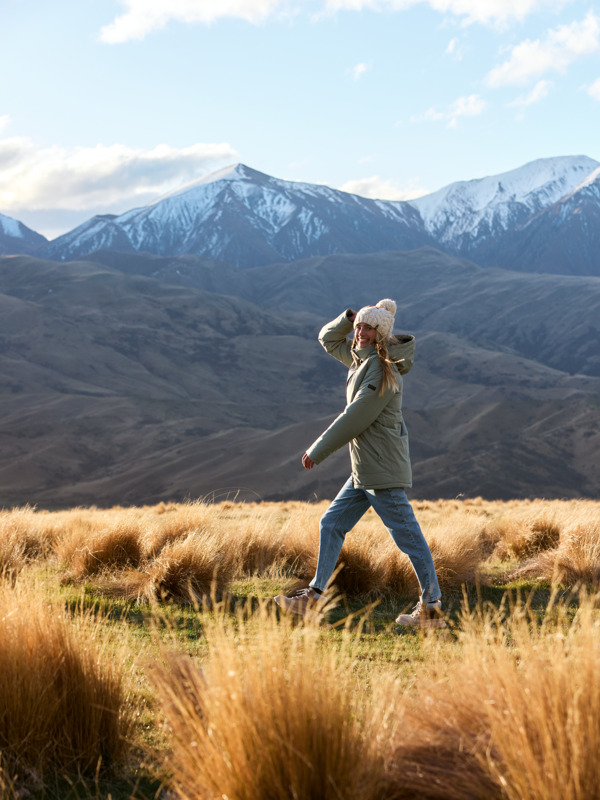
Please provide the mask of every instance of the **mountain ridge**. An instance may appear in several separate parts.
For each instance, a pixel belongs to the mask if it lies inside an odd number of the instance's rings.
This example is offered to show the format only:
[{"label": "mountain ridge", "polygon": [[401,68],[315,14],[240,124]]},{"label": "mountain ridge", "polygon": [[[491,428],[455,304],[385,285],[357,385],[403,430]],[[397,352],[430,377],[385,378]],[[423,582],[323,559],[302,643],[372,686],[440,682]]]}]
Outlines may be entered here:
[{"label": "mountain ridge", "polygon": [[[587,231],[595,238],[600,216],[600,197],[595,190],[600,163],[586,156],[563,156],[536,160],[507,172],[468,181],[458,181],[420,198],[404,202],[367,198],[325,186],[278,179],[238,163],[191,182],[142,207],[117,215],[99,215],[52,241],[39,243],[35,255],[62,261],[86,257],[99,250],[169,256],[193,255],[225,262],[242,269],[338,253],[365,253],[408,250],[428,245],[486,266],[530,272],[559,272],[563,274],[600,275],[600,249],[580,237]],[[560,247],[540,249],[540,243],[553,239]],[[578,202],[576,225],[571,222],[573,202]]]}]

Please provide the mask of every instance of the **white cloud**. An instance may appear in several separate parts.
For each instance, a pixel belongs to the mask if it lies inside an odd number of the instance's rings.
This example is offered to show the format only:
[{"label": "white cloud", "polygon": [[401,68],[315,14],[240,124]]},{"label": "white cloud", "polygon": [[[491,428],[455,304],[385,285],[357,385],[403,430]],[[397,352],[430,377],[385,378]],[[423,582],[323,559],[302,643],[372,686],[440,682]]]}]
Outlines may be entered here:
[{"label": "white cloud", "polygon": [[449,106],[445,111],[441,111],[433,107],[429,108],[424,114],[420,115],[411,116],[410,122],[417,123],[430,121],[435,122],[445,121],[448,128],[453,128],[457,127],[459,118],[466,116],[478,116],[486,109],[487,105],[486,101],[478,95],[472,93],[472,95],[460,97]]},{"label": "white cloud", "polygon": [[102,28],[100,35],[101,40],[108,43],[120,43],[130,40],[140,40],[153,31],[163,28],[169,21],[210,24],[221,18],[239,18],[252,23],[261,22],[277,11],[290,6],[290,0],[120,0],[127,10],[125,14],[119,16],[110,24]]},{"label": "white cloud", "polygon": [[600,78],[597,78],[587,89],[588,94],[594,99],[600,101]]},{"label": "white cloud", "polygon": [[361,11],[365,9],[375,11],[400,12],[418,4],[426,4],[436,11],[460,18],[466,25],[475,23],[503,27],[514,20],[520,21],[533,12],[546,8],[560,8],[569,0],[120,0],[126,11],[100,30],[100,39],[110,44],[143,39],[149,34],[164,27],[171,21],[187,24],[199,23],[210,24],[222,18],[239,18],[251,23],[260,23],[274,15],[291,15],[309,12],[314,19],[341,11]]},{"label": "white cloud", "polygon": [[518,96],[515,100],[508,104],[511,107],[519,107],[523,108],[534,104],[540,101],[547,96],[554,85],[552,81],[546,80],[540,80],[533,88],[531,91],[523,95]]},{"label": "white cloud", "polygon": [[381,179],[377,174],[371,177],[360,179],[350,180],[339,187],[340,190],[372,199],[395,200],[408,200],[428,194],[429,190],[422,188],[419,184],[418,179],[411,179],[406,187],[401,189],[396,186],[389,179]]},{"label": "white cloud", "polygon": [[445,54],[451,56],[457,60],[462,60],[462,53],[459,47],[459,40],[455,36],[449,43],[445,50]]},{"label": "white cloud", "polygon": [[149,202],[161,194],[209,171],[236,160],[237,152],[228,144],[196,144],[181,150],[162,144],[150,150],[135,149],[121,145],[68,148],[57,147],[37,148],[30,139],[16,137],[0,140],[0,208],[4,212],[53,208],[58,209],[114,208],[118,204],[124,210]]},{"label": "white cloud", "polygon": [[522,20],[531,13],[544,8],[561,8],[567,0],[325,0],[325,7],[330,12],[345,10],[359,11],[363,9],[401,11],[421,3],[426,3],[433,9],[439,12],[452,15],[463,19],[466,24],[476,23],[503,27],[513,20]]},{"label": "white cloud", "polygon": [[577,58],[600,51],[600,19],[591,11],[584,20],[567,25],[563,25],[548,31],[544,39],[525,40],[513,48],[509,59],[489,73],[486,78],[486,83],[492,87],[523,84],[550,71],[564,73],[569,65]]},{"label": "white cloud", "polygon": [[363,63],[359,63],[349,70],[349,71],[354,81],[358,81],[365,73],[367,71],[370,69],[370,65]]}]

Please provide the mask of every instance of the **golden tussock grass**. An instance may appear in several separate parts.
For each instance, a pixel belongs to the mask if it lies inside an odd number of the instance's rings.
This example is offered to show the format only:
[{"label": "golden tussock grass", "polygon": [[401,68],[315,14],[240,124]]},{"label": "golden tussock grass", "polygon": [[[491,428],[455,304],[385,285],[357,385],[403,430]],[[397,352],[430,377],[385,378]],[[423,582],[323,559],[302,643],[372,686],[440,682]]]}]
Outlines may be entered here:
[{"label": "golden tussock grass", "polygon": [[94,531],[83,538],[78,530],[61,538],[55,549],[56,553],[62,561],[68,564],[68,572],[70,579],[82,579],[106,570],[121,569],[130,566],[137,566],[141,559],[141,546],[139,532],[131,529],[130,525],[126,522],[106,529]]},{"label": "golden tussock grass", "polygon": [[100,764],[107,766],[121,761],[127,753],[130,722],[124,700],[123,680],[118,658],[106,651],[100,639],[100,628],[81,616],[71,618],[59,604],[48,600],[41,591],[18,583],[16,588],[0,587],[0,749],[4,774],[40,784],[46,772],[72,771],[93,774]]},{"label": "golden tussock grass", "polygon": [[163,546],[159,553],[138,572],[129,572],[122,581],[124,594],[150,600],[173,600],[181,602],[197,602],[209,598],[211,594],[222,595],[230,581],[235,569],[234,555],[224,548],[221,538],[214,534],[202,532],[191,532],[182,538],[178,538]]},{"label": "golden tussock grass", "polygon": [[418,680],[414,694],[398,706],[399,719],[391,770],[401,788],[394,796],[459,800],[477,798],[507,798],[511,800],[580,800],[598,796],[600,773],[600,656],[600,623],[597,597],[584,599],[572,623],[564,606],[550,611],[543,626],[533,619],[526,606],[517,606],[507,619],[501,619],[496,610],[480,614],[464,613],[461,620],[460,648],[447,663],[441,663],[435,656],[436,643],[431,640],[426,650],[427,670]]},{"label": "golden tussock grass", "polygon": [[[157,625],[158,642],[148,646],[147,670],[136,670],[137,689],[148,701],[143,710],[162,748],[153,755],[160,775],[170,775],[170,787],[178,798],[373,798],[579,800],[597,797],[600,741],[600,612],[597,599],[600,529],[600,505],[591,501],[533,501],[489,502],[476,498],[470,501],[420,501],[413,504],[433,554],[449,608],[465,583],[472,602],[475,580],[497,604],[503,589],[493,585],[494,574],[542,585],[542,595],[587,583],[593,589],[545,609],[525,603],[452,612],[449,630],[417,637],[393,626],[393,609],[418,593],[412,567],[371,511],[346,538],[336,585],[357,609],[365,598],[383,597],[364,629],[349,620],[344,631],[281,613],[268,597],[312,576],[317,556],[319,519],[327,503],[171,504],[140,508],[86,509],[49,513],[27,508],[0,513],[0,552],[14,552],[13,579],[0,583],[0,799],[7,800],[20,790],[22,778],[56,769],[93,772],[100,755],[105,763],[125,758],[129,736],[141,735],[130,723],[134,706],[119,667],[124,658],[103,644],[105,631],[121,632],[128,664],[135,660],[128,624],[137,636],[147,636],[148,622],[159,612],[154,601],[140,614],[135,599],[173,600],[187,607],[162,610],[177,628],[171,638]],[[134,599],[116,603],[112,619],[68,615],[56,597],[74,590],[60,584],[64,574],[86,583],[81,595],[95,604],[102,592]],[[32,574],[54,586],[54,602],[24,586]],[[247,593],[249,585],[260,595],[235,611],[230,593]],[[210,593],[213,602],[195,614],[189,601],[202,604]],[[135,748],[149,758],[146,742],[137,738]],[[100,566],[86,567],[86,549]],[[114,547],[100,545],[113,537]]]},{"label": "golden tussock grass", "polygon": [[541,553],[523,563],[514,573],[519,576],[539,578],[566,587],[572,587],[579,584],[594,588],[600,586],[600,516],[596,512],[581,515],[563,528],[557,546],[553,549]]},{"label": "golden tussock grass", "polygon": [[393,661],[374,670],[366,684],[357,664],[360,630],[338,634],[333,647],[328,629],[318,627],[319,616],[295,624],[288,615],[278,618],[264,603],[253,613],[232,618],[219,611],[203,622],[209,652],[202,664],[178,652],[165,652],[153,671],[153,681],[172,741],[166,766],[176,797],[191,800],[226,796],[232,800],[314,797],[365,800],[372,798],[438,800],[582,800],[597,797],[600,774],[600,626],[599,597],[584,597],[573,620],[567,606],[550,607],[543,625],[524,603],[510,609],[464,610],[455,637],[437,633],[421,638],[422,662],[417,663],[411,683],[399,677]]},{"label": "golden tussock grass", "polygon": [[[189,598],[190,584],[196,597],[203,595],[216,576],[221,594],[233,580],[269,575],[307,582],[314,574],[318,552],[319,520],[328,503],[189,503],[125,509],[80,509],[54,513],[38,512],[28,507],[0,513],[0,568],[14,576],[31,560],[57,558],[69,581],[95,580],[106,583],[106,573],[123,572],[119,580],[111,580],[113,592],[122,584],[125,597]],[[567,587],[583,582],[598,586],[598,509],[592,501],[513,501],[506,503],[487,502],[478,498],[462,501],[415,501],[414,508],[431,548],[443,593],[482,578],[487,560],[507,564],[515,579],[537,578],[550,583],[558,581]],[[397,549],[378,517],[371,510],[346,537],[335,585],[341,593],[366,599],[414,594],[418,587],[408,558]]]},{"label": "golden tussock grass", "polygon": [[346,647],[328,648],[316,620],[296,627],[288,617],[280,618],[263,603],[249,619],[241,613],[233,620],[219,612],[203,622],[210,654],[202,666],[180,653],[164,654],[164,661],[154,669],[153,681],[170,731],[172,747],[168,762],[172,787],[181,800],[227,797],[231,800],[302,798],[374,800],[379,797],[381,758],[376,748],[377,737]]}]

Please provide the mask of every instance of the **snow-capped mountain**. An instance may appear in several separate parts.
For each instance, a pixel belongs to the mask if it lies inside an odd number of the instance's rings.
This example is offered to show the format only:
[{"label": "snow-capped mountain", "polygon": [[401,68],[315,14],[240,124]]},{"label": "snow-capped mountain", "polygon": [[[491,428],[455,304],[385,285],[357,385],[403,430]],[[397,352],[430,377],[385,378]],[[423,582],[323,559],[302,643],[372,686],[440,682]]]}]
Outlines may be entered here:
[{"label": "snow-capped mountain", "polygon": [[72,260],[99,249],[116,249],[127,252],[144,252],[169,256],[191,254],[218,259],[243,267],[339,252],[365,253],[382,250],[406,250],[433,243],[423,227],[418,211],[408,204],[371,200],[324,186],[283,181],[238,164],[189,184],[146,207],[135,209],[119,216],[98,216],[50,243],[43,254],[49,258]]},{"label": "snow-capped mountain", "polygon": [[[573,190],[554,203],[528,218],[523,225],[497,238],[493,244],[493,263],[522,271],[556,273],[572,272],[581,275],[600,275],[600,165]],[[490,258],[480,259],[484,264]]]},{"label": "snow-capped mountain", "polygon": [[0,214],[0,255],[9,254],[29,254],[34,252],[47,242],[46,238],[32,230],[19,221],[7,216]]},{"label": "snow-capped mountain", "polygon": [[489,238],[521,226],[528,218],[553,204],[569,193],[599,167],[600,163],[586,156],[574,156],[540,159],[508,172],[475,180],[456,182],[431,194],[411,201],[412,206],[419,211],[427,231],[439,242],[458,252],[464,252],[476,248]]},{"label": "snow-capped mountain", "polygon": [[[339,253],[363,253],[413,249],[427,245],[467,258],[485,266],[496,266],[523,271],[600,275],[600,248],[596,246],[600,213],[598,190],[598,162],[584,155],[540,159],[503,174],[456,183],[413,201],[389,201],[369,199],[320,185],[283,181],[238,164],[192,182],[148,205],[122,214],[96,216],[74,230],[40,247],[35,254],[57,260],[74,260],[99,250],[167,256],[196,255],[246,267]],[[13,247],[9,252],[24,252]]]},{"label": "snow-capped mountain", "polygon": [[600,249],[597,245],[600,237],[600,197],[598,193],[598,171],[600,163],[585,156],[572,156],[537,160],[510,172],[476,181],[454,184],[427,197],[412,202],[420,211],[426,228],[438,241],[442,249],[470,259],[483,266],[496,266],[517,271],[591,275],[600,275]]}]

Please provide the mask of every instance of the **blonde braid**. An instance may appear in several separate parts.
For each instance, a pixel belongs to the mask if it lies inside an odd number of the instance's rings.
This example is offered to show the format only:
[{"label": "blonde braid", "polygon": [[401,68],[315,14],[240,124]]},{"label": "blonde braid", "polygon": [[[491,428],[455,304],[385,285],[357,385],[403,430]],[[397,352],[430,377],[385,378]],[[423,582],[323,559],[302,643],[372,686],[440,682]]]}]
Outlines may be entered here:
[{"label": "blonde braid", "polygon": [[382,396],[388,388],[395,392],[399,391],[397,380],[397,372],[394,366],[404,360],[394,361],[390,358],[387,346],[387,341],[383,338],[375,342],[376,351],[383,369],[383,377],[382,384],[379,396]]}]

